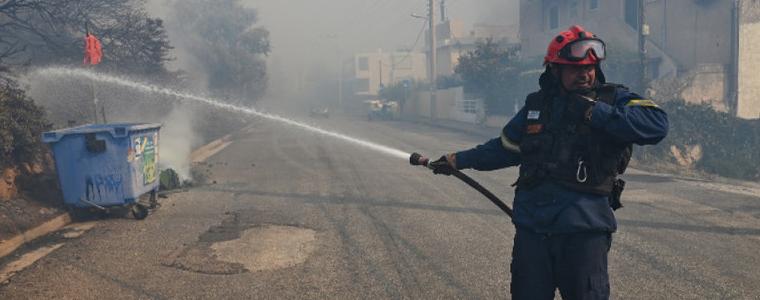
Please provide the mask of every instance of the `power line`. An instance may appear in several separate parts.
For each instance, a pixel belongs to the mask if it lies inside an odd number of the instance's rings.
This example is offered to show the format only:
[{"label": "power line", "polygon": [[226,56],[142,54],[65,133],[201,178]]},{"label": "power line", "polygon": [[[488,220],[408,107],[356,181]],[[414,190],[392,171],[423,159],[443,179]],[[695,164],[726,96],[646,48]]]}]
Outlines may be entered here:
[{"label": "power line", "polygon": [[423,25],[420,30],[412,47],[404,57],[397,62],[393,63],[390,67],[394,68],[404,62],[413,54],[413,50],[415,50],[427,26],[428,25],[423,23]]}]

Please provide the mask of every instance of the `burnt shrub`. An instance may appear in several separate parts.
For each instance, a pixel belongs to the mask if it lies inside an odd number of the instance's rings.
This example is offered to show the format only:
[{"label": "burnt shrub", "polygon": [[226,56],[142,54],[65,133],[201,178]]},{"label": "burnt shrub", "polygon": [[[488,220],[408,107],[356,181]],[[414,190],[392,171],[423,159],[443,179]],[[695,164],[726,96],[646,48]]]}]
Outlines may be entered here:
[{"label": "burnt shrub", "polygon": [[668,160],[675,162],[670,150],[672,146],[700,145],[703,149],[701,159],[696,162],[694,166],[698,170],[727,177],[750,180],[760,179],[760,120],[748,120],[735,117],[728,113],[713,110],[708,104],[689,104],[681,100],[662,102],[661,107],[668,113],[670,124],[670,130],[668,136],[658,145],[638,148],[636,152],[636,158],[643,162],[652,164]]},{"label": "burnt shrub", "polygon": [[26,95],[13,80],[3,77],[0,81],[0,169],[25,164],[33,164],[39,162],[43,159],[47,149],[41,140],[41,134],[52,127],[45,118],[45,112],[30,99]]}]

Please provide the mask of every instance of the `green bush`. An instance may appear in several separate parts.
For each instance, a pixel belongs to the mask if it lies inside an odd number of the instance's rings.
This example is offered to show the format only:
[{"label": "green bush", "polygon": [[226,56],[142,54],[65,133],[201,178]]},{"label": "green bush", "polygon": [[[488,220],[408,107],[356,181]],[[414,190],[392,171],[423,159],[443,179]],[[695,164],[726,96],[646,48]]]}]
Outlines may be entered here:
[{"label": "green bush", "polygon": [[735,117],[728,113],[715,111],[707,104],[701,105],[689,104],[680,100],[661,103],[662,108],[669,114],[670,128],[668,137],[656,146],[640,148],[636,154],[638,159],[645,162],[656,163],[667,157],[672,158],[670,151],[671,146],[701,145],[703,154],[702,159],[695,163],[695,167],[699,170],[728,177],[752,180],[760,179],[760,120],[746,120]]},{"label": "green bush", "polygon": [[46,120],[44,111],[25,95],[24,91],[18,88],[15,82],[4,77],[0,82],[0,168],[8,167],[28,163],[35,163],[40,161],[46,149],[41,140],[41,134],[50,128],[50,124]]}]

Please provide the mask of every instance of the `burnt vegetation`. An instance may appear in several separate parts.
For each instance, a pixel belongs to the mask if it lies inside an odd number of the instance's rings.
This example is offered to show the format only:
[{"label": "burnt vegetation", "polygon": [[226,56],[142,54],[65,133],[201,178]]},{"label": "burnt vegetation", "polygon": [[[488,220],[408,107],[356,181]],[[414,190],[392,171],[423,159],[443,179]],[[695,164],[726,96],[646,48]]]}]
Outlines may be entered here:
[{"label": "burnt vegetation", "polygon": [[13,67],[40,66],[52,64],[61,65],[81,64],[84,47],[83,38],[87,30],[96,34],[103,44],[104,54],[103,65],[99,67],[108,70],[118,69],[122,73],[157,76],[168,76],[164,63],[170,60],[169,53],[172,48],[169,42],[162,20],[149,17],[144,9],[142,1],[126,0],[9,0],[0,2],[0,64]]},{"label": "burnt vegetation", "polygon": [[[0,82],[0,167],[5,168],[37,163],[47,150],[40,140],[41,133],[52,128],[42,107],[38,106],[18,85],[14,79],[15,75],[33,68],[51,65],[78,66],[82,64],[84,45],[83,38],[87,30],[96,33],[103,45],[105,58],[98,69],[103,71],[118,70],[122,73],[145,76],[155,80],[174,81],[178,76],[167,71],[165,64],[170,60],[169,53],[171,48],[162,20],[149,17],[144,9],[142,1],[118,0],[0,0],[0,66],[2,70]],[[70,103],[69,107],[81,109],[82,105]],[[65,114],[65,109],[58,111]]]},{"label": "burnt vegetation", "polygon": [[701,148],[699,156],[689,168],[708,173],[734,178],[749,180],[760,180],[760,152],[757,147],[760,143],[760,120],[747,120],[735,117],[728,113],[716,111],[707,104],[690,104],[678,99],[669,101],[661,101],[661,107],[669,114],[670,128],[669,135],[658,145],[638,148],[635,157],[646,165],[655,166],[661,163],[668,163],[679,164],[673,154],[674,149],[686,149],[697,146]]},{"label": "burnt vegetation", "polygon": [[51,127],[45,120],[44,111],[34,104],[14,82],[4,77],[0,81],[0,170],[26,163],[37,163],[43,160],[45,151],[40,141],[41,133]]}]

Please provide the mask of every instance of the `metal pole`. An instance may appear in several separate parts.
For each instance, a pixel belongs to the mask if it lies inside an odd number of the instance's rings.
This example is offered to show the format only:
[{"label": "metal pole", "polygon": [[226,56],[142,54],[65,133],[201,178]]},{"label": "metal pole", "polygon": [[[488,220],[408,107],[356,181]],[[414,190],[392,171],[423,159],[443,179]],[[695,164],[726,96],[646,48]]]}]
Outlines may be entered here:
[{"label": "metal pole", "polygon": [[732,17],[732,25],[731,48],[731,67],[729,101],[728,106],[733,116],[738,116],[739,92],[739,53],[740,7],[739,0],[733,0]]},{"label": "metal pole", "polygon": [[338,55],[338,65],[339,69],[338,76],[338,92],[338,110],[342,110],[343,94],[343,61],[341,58],[340,52]]},{"label": "metal pole", "polygon": [[436,119],[437,86],[437,47],[436,24],[436,0],[429,0],[429,15],[430,41],[430,71],[431,75],[430,106],[430,116],[432,120]]},{"label": "metal pole", "polygon": [[[95,82],[91,80],[90,84],[92,97],[93,108],[92,106],[93,114],[93,124],[98,124],[99,122],[98,113],[98,101]],[[90,70],[94,72],[94,65],[91,65]]]},{"label": "metal pole", "polygon": [[639,15],[638,26],[639,38],[638,43],[641,69],[640,80],[641,93],[645,93],[648,86],[647,78],[648,76],[648,66],[646,48],[646,38],[649,29],[646,23],[645,10],[645,0],[639,0],[638,2],[639,10],[638,8]]},{"label": "metal pole", "polygon": [[441,0],[440,7],[441,13],[440,11],[441,17],[441,22],[445,22],[447,21],[446,12],[446,5],[445,7],[446,0]]}]

